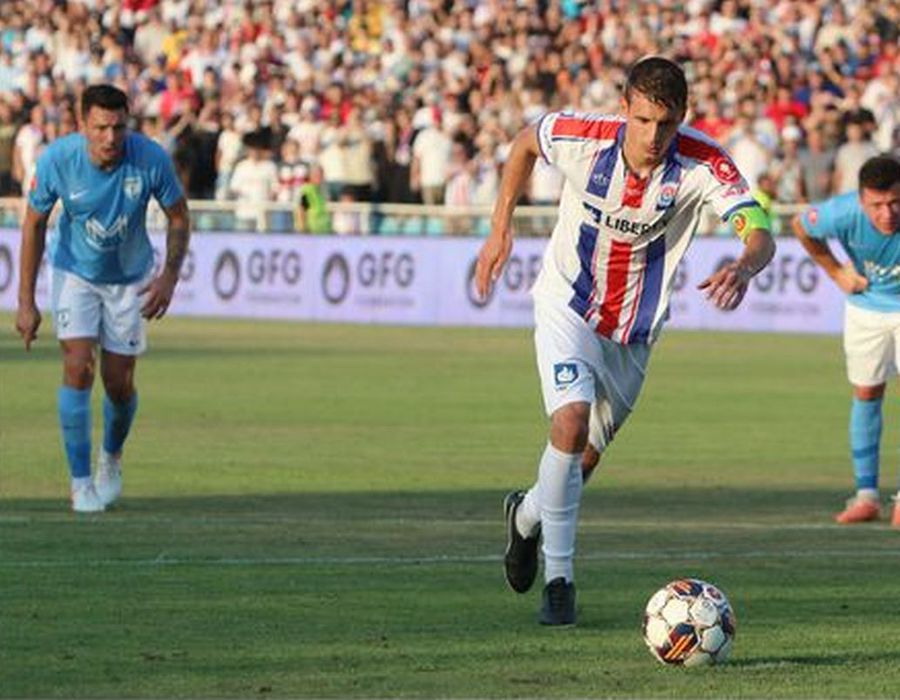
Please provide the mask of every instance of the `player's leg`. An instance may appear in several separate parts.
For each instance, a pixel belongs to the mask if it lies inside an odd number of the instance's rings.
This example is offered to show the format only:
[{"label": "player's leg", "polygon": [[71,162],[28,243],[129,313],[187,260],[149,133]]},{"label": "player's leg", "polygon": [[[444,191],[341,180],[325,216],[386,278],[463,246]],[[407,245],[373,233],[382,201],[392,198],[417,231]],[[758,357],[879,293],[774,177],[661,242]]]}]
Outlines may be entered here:
[{"label": "player's leg", "polygon": [[583,454],[581,464],[583,479],[586,483],[594,472],[602,455],[631,414],[641,392],[651,351],[649,345],[622,345],[601,339],[597,340],[601,356],[594,368],[596,375],[596,395],[590,415],[588,442]]},{"label": "player's leg", "polygon": [[95,348],[100,316],[100,299],[92,285],[65,271],[52,269],[51,301],[54,325],[63,355],[63,380],[58,392],[58,414],[62,438],[70,473],[72,509],[78,512],[95,512],[103,510],[103,506],[94,489],[91,479],[91,393],[95,372]]},{"label": "player's leg", "polygon": [[845,509],[835,516],[837,523],[848,524],[878,519],[880,515],[878,484],[879,474],[879,454],[882,429],[882,405],[886,378],[893,373],[894,353],[892,333],[885,326],[885,314],[861,309],[847,304],[845,316],[844,343],[848,378],[853,387],[849,424],[849,442],[856,489],[855,495],[848,501]]},{"label": "player's leg", "polygon": [[140,314],[140,299],[137,292],[144,287],[144,283],[130,285],[111,285],[103,289],[103,320],[100,338],[102,348],[101,361],[101,375],[105,392],[103,408],[104,418],[103,442],[99,451],[95,484],[98,494],[107,506],[120,497],[122,486],[121,455],[138,407],[138,395],[134,381],[137,356],[146,348],[146,336],[144,322]]},{"label": "player's leg", "polygon": [[569,625],[575,622],[574,558],[578,516],[583,485],[581,469],[581,457],[587,443],[590,402],[576,400],[558,407],[552,414],[549,441],[542,456],[538,470],[538,486],[540,494],[540,511],[544,561],[544,586],[540,616],[540,623],[550,625]]},{"label": "player's leg", "polygon": [[511,494],[506,499],[518,498],[515,507],[506,509],[509,538],[505,563],[508,583],[519,592],[529,590],[536,576],[539,543],[542,537],[545,562],[545,582],[540,619],[544,624],[567,625],[575,622],[575,596],[573,563],[578,510],[582,485],[580,462],[587,440],[590,405],[594,398],[594,379],[587,357],[596,342],[592,331],[569,308],[538,302],[535,307],[535,348],[545,407],[550,419],[550,435],[541,457],[535,484],[525,494]]}]

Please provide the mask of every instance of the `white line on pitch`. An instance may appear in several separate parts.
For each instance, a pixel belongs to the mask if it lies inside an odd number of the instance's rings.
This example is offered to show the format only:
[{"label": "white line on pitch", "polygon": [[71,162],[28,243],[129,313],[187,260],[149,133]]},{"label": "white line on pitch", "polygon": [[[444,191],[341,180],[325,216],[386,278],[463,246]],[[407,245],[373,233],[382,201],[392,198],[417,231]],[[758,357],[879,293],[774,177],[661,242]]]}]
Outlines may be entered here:
[{"label": "white line on pitch", "polygon": [[[502,561],[501,555],[472,555],[421,557],[362,556],[334,557],[268,557],[254,558],[233,557],[211,558],[169,557],[162,553],[155,557],[147,559],[69,559],[21,561],[0,561],[0,569],[23,568],[104,567],[149,567],[198,566],[222,567],[346,565],[418,565],[458,563],[467,564],[494,563]],[[586,554],[576,557],[582,561],[631,560],[735,559],[839,557],[853,559],[882,558],[900,558],[900,550],[893,549],[872,550],[756,550],[740,552],[678,551],[617,552]]]},{"label": "white line on pitch", "polygon": [[[662,529],[669,531],[702,529],[764,531],[848,531],[845,526],[824,522],[811,523],[719,522],[713,519],[702,521],[621,520],[607,520],[595,518],[586,518],[579,521],[579,528],[607,530]],[[303,516],[292,517],[276,516],[267,517],[256,514],[245,517],[223,516],[159,516],[131,514],[123,511],[79,519],[92,525],[101,525],[107,522],[117,529],[130,525],[160,524],[171,525],[234,525],[255,526],[302,524],[308,525],[317,519]],[[484,527],[498,524],[499,520],[412,518],[376,518],[369,520],[361,519],[357,521],[368,525],[397,526],[437,525],[459,527]],[[56,523],[70,524],[78,521],[69,512],[60,515],[42,516],[14,515],[0,516],[0,525],[22,525]],[[866,525],[865,532],[894,530],[889,525]]]}]

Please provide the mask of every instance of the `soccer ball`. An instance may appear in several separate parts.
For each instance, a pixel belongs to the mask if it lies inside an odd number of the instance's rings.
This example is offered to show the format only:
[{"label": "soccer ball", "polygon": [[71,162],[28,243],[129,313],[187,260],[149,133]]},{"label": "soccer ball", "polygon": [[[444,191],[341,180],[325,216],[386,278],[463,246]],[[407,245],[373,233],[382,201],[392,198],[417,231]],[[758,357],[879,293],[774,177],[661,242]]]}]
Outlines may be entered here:
[{"label": "soccer ball", "polygon": [[644,639],[650,651],[660,662],[670,665],[697,666],[723,663],[730,653],[735,633],[735,616],[726,596],[715,586],[702,580],[686,578],[672,581],[655,593],[646,604],[643,622]]}]

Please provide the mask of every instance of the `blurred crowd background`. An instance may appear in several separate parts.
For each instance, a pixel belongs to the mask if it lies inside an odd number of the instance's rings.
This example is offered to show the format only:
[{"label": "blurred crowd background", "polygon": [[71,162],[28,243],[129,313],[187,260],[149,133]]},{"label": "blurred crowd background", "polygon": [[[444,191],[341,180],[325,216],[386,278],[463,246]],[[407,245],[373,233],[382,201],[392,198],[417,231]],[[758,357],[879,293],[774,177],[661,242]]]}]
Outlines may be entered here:
[{"label": "blurred crowd background", "polygon": [[[4,0],[0,5],[0,196],[20,195],[45,144],[75,128],[78,92],[87,84],[108,81],[128,92],[135,127],[170,151],[190,199],[295,202],[313,193],[324,201],[424,203],[463,206],[492,203],[510,142],[521,127],[553,109],[616,112],[626,68],[644,54],[665,54],[682,62],[693,92],[687,121],[725,144],[763,202],[797,203],[855,188],[858,166],[873,153],[900,150],[900,0],[597,0],[268,0]],[[555,203],[562,185],[558,173],[538,163],[527,198],[533,204]]]}]

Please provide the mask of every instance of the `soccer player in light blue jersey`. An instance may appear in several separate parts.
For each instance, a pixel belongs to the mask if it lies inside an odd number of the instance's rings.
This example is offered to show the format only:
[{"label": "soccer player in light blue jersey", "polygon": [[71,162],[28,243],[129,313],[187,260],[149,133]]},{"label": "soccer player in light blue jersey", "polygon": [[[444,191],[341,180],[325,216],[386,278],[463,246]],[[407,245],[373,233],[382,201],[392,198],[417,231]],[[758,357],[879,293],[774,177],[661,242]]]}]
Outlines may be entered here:
[{"label": "soccer player in light blue jersey", "polygon": [[[81,98],[81,132],[56,140],[40,155],[30,187],[22,231],[21,258],[16,327],[28,351],[36,339],[42,316],[35,302],[35,286],[44,250],[49,216],[57,201],[62,204],[57,226],[49,241],[54,326],[63,353],[63,381],[58,393],[58,410],[63,442],[71,476],[72,509],[78,512],[100,512],[117,499],[122,491],[121,454],[137,408],[138,398],[134,382],[136,358],[146,347],[145,319],[160,319],[168,310],[189,243],[189,211],[169,155],[152,140],[127,130],[128,106],[126,94],[109,84],[86,87]],[[100,371],[105,391],[103,443],[99,451],[95,477],[91,477],[91,399],[98,343],[100,347]],[[166,255],[157,275],[154,271],[153,251],[144,223],[151,196],[159,202],[167,218]]]},{"label": "soccer player in light blue jersey", "polygon": [[[886,381],[897,373],[900,366],[900,210],[900,161],[894,155],[880,155],[867,160],[859,171],[859,191],[839,195],[815,205],[793,220],[794,232],[808,253],[847,295],[845,308],[844,345],[848,378],[853,387],[849,434],[857,492],[835,518],[838,523],[849,524],[880,519],[881,512],[878,487],[880,442],[882,429],[882,404]],[[843,265],[833,256],[827,241],[835,238],[850,259]],[[895,499],[891,525],[900,528],[900,500]]]}]

